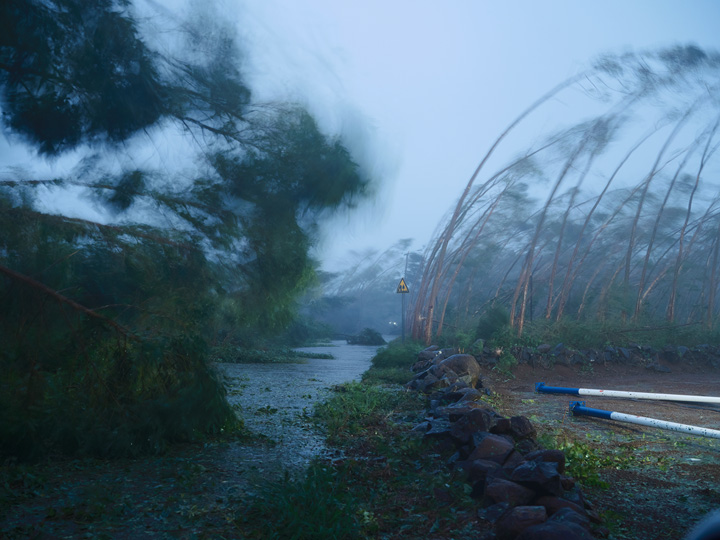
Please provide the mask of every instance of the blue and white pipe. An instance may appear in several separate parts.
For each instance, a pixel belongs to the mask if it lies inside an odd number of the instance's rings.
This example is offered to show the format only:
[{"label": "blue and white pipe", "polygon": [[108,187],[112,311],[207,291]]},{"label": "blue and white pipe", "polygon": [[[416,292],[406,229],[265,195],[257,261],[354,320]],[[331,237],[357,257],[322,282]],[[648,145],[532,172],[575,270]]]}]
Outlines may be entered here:
[{"label": "blue and white pipe", "polygon": [[682,424],[628,414],[586,407],[584,401],[571,401],[569,408],[573,415],[581,415],[624,422],[673,431],[686,433],[691,435],[708,437],[720,439],[720,431],[712,429],[689,425]]},{"label": "blue and white pipe", "polygon": [[577,388],[555,387],[545,386],[544,382],[535,383],[535,392],[539,393],[560,394],[565,394],[581,396],[590,396],[641,399],[669,401],[676,401],[702,403],[720,404],[720,397],[691,395],[686,395],[659,393],[649,393],[629,391],[608,390]]}]

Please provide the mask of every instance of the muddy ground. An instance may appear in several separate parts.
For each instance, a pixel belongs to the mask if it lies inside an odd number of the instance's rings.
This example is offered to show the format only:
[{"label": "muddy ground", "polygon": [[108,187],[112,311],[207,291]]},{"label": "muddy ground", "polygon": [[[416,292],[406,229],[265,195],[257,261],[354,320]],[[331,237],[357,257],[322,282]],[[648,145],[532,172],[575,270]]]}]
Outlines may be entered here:
[{"label": "muddy ground", "polygon": [[539,394],[534,391],[536,381],[551,386],[681,394],[720,396],[720,371],[705,363],[691,361],[669,366],[670,372],[657,372],[640,365],[601,364],[572,367],[561,366],[535,367],[525,364],[518,366],[512,376],[488,368],[484,374],[500,412],[507,415],[524,415],[532,420],[542,438],[576,442],[575,452],[586,454],[590,470],[597,465],[597,475],[586,483],[600,485],[584,487],[585,493],[605,519],[608,538],[641,540],[680,539],[709,512],[720,509],[720,440],[636,425],[569,414],[569,402],[582,400],[590,407],[720,430],[720,406],[599,397]]}]

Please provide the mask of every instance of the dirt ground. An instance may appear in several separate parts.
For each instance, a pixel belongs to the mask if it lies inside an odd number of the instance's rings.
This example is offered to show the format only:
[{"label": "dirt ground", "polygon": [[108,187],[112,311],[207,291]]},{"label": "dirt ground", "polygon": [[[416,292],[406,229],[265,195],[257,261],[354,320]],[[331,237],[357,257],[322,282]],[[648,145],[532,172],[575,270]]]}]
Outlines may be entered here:
[{"label": "dirt ground", "polygon": [[641,540],[680,539],[710,512],[720,509],[720,440],[608,420],[572,415],[569,411],[569,401],[585,401],[589,407],[720,430],[720,406],[701,404],[534,393],[535,383],[543,382],[548,386],[679,394],[720,396],[720,371],[704,363],[690,361],[669,366],[670,373],[652,371],[643,366],[610,364],[573,367],[560,366],[546,367],[519,365],[511,376],[492,370],[486,370],[484,375],[501,412],[506,415],[524,415],[532,420],[540,435],[556,440],[575,441],[588,457],[587,463],[598,466],[597,477],[606,486],[588,485],[583,487],[588,498],[606,520],[608,538]]}]

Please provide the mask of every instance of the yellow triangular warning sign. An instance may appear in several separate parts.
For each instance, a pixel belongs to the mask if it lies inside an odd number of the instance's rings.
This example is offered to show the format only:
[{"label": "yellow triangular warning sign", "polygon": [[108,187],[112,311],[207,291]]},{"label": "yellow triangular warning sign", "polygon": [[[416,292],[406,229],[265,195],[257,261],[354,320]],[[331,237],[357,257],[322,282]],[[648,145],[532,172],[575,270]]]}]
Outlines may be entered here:
[{"label": "yellow triangular warning sign", "polygon": [[396,293],[409,293],[409,290],[404,280],[404,278],[401,278],[400,282],[397,288]]}]

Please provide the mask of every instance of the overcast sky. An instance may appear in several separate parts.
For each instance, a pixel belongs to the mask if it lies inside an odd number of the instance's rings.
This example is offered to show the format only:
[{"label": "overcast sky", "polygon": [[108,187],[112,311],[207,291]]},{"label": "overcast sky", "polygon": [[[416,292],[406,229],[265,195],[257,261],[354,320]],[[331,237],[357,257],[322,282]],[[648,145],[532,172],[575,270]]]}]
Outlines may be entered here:
[{"label": "overcast sky", "polygon": [[320,252],[327,269],[339,268],[349,249],[384,248],[399,238],[414,238],[416,250],[425,245],[441,218],[453,204],[494,138],[525,108],[546,91],[583,68],[600,54],[638,51],[683,43],[720,51],[720,0],[608,0],[602,1],[562,0],[486,1],[364,0],[360,2],[329,0],[226,0],[225,7],[239,6],[237,14],[247,51],[246,70],[258,99],[290,98],[305,101],[327,129],[348,134],[359,159],[380,183],[373,203],[332,222]]},{"label": "overcast sky", "polygon": [[[358,161],[378,184],[374,198],[356,211],[336,217],[328,224],[318,254],[326,269],[340,269],[350,250],[383,249],[401,238],[415,238],[413,249],[423,248],[495,138],[516,116],[543,93],[584,68],[598,55],[692,43],[704,48],[720,50],[720,0],[496,0],[362,0],[216,0],[137,0],[146,13],[180,13],[189,5],[214,7],[217,15],[237,24],[246,56],[244,70],[257,100],[293,99],[305,103],[327,131],[344,135]],[[166,137],[148,146],[146,140],[130,158],[136,163],[158,158],[175,164],[174,139]],[[14,147],[12,161],[7,140],[0,140],[5,165],[38,161],[22,148]],[[70,154],[47,165],[53,175],[77,157]],[[53,202],[64,208],[73,203],[55,198]],[[505,149],[509,155],[521,150],[509,144]],[[562,118],[564,102],[555,109]],[[550,124],[556,120],[554,116],[540,121]],[[100,221],[102,216],[82,215]]]}]

